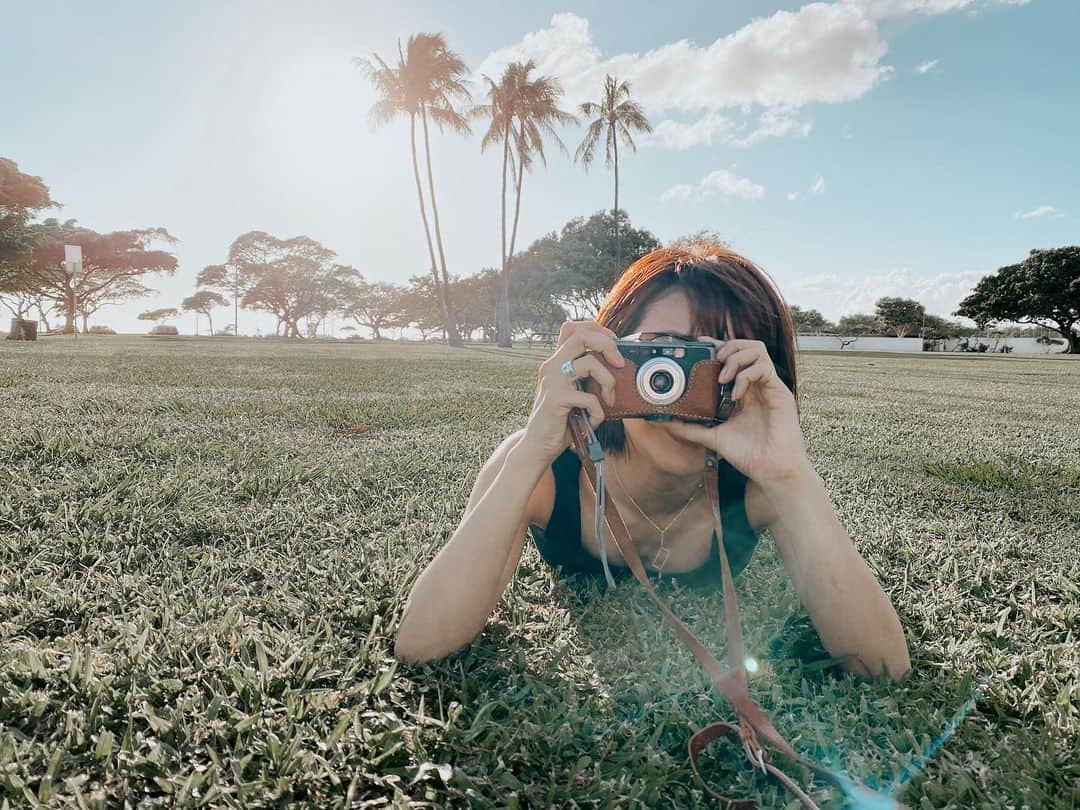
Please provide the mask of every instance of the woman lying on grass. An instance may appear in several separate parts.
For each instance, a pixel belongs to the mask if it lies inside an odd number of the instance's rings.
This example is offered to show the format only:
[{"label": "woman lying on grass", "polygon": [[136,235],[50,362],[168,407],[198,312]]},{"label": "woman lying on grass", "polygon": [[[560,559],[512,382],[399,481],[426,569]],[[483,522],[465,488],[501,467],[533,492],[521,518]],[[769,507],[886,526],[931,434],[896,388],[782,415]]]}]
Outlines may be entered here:
[{"label": "woman lying on grass", "polygon": [[[748,563],[760,531],[770,530],[783,564],[827,651],[835,657],[854,654],[844,666],[857,675],[902,677],[911,668],[905,638],[893,606],[839,522],[822,481],[807,458],[797,415],[794,328],[788,309],[768,276],[750,261],[720,246],[656,249],[629,266],[612,289],[594,321],[564,322],[556,351],[541,366],[534,405],[526,427],[506,437],[481,468],[459,527],[415,582],[396,638],[395,655],[403,660],[422,661],[442,657],[465,646],[480,632],[520,562],[527,526],[546,562],[602,578],[601,553],[593,528],[595,507],[587,474],[571,446],[568,417],[574,407],[585,409],[604,449],[607,489],[651,577],[676,574],[689,585],[718,585],[721,573],[714,517],[703,487],[706,447],[718,454],[724,549],[734,575]],[[574,378],[591,377],[602,387],[605,402],[612,404],[614,376],[590,351],[600,353],[611,367],[625,364],[614,339],[645,331],[674,331],[716,343],[716,360],[725,360],[718,382],[734,382],[735,413],[726,422],[709,427],[675,419],[665,422],[629,418],[605,423],[601,399],[582,390],[561,369],[571,359]],[[625,557],[609,542],[607,556],[613,572],[626,576]]]}]

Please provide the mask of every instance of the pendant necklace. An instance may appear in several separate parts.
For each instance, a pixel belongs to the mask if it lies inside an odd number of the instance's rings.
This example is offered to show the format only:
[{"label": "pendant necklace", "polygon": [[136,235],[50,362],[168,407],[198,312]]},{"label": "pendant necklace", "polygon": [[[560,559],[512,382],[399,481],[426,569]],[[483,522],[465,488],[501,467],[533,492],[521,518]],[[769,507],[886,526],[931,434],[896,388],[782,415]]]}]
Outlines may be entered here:
[{"label": "pendant necklace", "polygon": [[658,578],[662,578],[662,570],[670,555],[669,551],[665,546],[665,534],[677,520],[685,510],[697,497],[704,484],[704,479],[700,482],[690,497],[672,520],[662,529],[653,522],[632,497],[621,480],[617,468],[612,465],[621,489],[644,519],[649,522],[660,535],[660,550],[649,560],[655,569],[661,572]]}]

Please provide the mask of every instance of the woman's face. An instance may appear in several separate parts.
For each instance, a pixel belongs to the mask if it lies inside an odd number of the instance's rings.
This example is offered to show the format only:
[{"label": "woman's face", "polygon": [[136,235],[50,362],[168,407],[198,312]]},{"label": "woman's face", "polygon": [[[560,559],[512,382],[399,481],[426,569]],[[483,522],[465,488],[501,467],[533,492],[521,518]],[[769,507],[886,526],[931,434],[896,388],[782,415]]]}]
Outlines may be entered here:
[{"label": "woman's face", "polygon": [[[690,475],[701,470],[704,459],[702,447],[673,435],[668,428],[667,423],[628,418],[623,420],[625,434],[635,451],[648,455],[656,466],[674,475]],[[689,300],[681,289],[675,288],[649,304],[635,332],[658,331],[673,331],[691,335],[692,324]],[[721,335],[712,337],[725,338]]]}]

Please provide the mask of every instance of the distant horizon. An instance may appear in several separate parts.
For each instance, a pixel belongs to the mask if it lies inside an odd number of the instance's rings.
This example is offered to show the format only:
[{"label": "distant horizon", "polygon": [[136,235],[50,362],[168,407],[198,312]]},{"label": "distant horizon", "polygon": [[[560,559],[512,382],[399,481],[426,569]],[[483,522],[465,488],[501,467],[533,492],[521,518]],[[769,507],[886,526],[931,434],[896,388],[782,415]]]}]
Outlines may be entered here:
[{"label": "distant horizon", "polygon": [[[732,8],[632,4],[617,18],[595,3],[510,7],[483,2],[470,7],[394,8],[321,0],[298,11],[286,3],[218,5],[202,0],[166,10],[123,1],[101,11],[30,5],[9,11],[11,25],[0,35],[0,63],[22,90],[9,99],[0,154],[42,179],[62,206],[41,213],[103,231],[162,226],[182,241],[171,248],[181,264],[174,277],[146,276],[156,295],[103,309],[90,322],[138,335],[151,327],[135,317],[143,310],[180,305],[203,266],[222,262],[234,237],[258,228],[284,238],[307,233],[373,281],[407,282],[409,276],[429,272],[411,172],[407,122],[370,130],[366,114],[377,96],[352,58],[395,55],[397,40],[422,31],[442,31],[478,80],[514,59],[535,58],[539,71],[562,81],[565,110],[596,96],[607,71],[629,79],[656,130],[620,159],[620,207],[663,242],[703,229],[715,231],[772,275],[788,303],[818,310],[829,319],[872,310],[875,298],[890,295],[916,298],[933,314],[947,318],[980,278],[1039,249],[1077,243],[1080,173],[1071,143],[1080,127],[1080,108],[1064,103],[1080,70],[1070,32],[1080,29],[1080,5],[1031,0],[844,0],[807,4],[753,0]],[[479,151],[479,134],[464,138],[432,132],[433,165],[450,273],[462,277],[499,264],[499,154]],[[612,177],[601,161],[586,173],[550,142],[547,163],[525,176],[518,250],[577,216],[612,208]],[[274,332],[274,317],[241,309],[240,332]],[[572,126],[558,130],[571,154],[585,130]]]}]

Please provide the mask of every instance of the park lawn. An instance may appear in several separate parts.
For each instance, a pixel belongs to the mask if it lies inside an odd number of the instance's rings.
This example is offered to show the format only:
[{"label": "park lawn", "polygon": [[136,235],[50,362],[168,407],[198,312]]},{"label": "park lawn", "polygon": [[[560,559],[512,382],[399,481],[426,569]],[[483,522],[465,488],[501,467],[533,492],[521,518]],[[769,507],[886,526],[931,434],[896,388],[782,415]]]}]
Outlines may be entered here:
[{"label": "park lawn", "polygon": [[[554,576],[531,545],[486,629],[471,646],[441,661],[417,666],[394,662],[391,642],[409,587],[458,524],[479,467],[503,437],[526,423],[541,350],[342,343],[100,337],[0,344],[0,794],[4,803],[278,805],[289,801],[322,806],[712,806],[688,767],[686,741],[694,729],[734,715],[635,581],[602,596],[596,584]],[[828,660],[767,536],[737,583],[748,652],[761,662],[750,691],[797,750],[918,807],[1068,807],[1080,804],[1080,654],[1078,650],[1080,505],[1080,361],[1070,358],[805,353],[800,357],[801,409],[808,448],[851,537],[892,598],[907,633],[914,671],[905,683],[859,683]],[[764,806],[795,806],[782,787],[748,768],[737,744],[723,742],[703,754],[703,774],[724,795],[762,795]],[[674,581],[662,593],[721,661],[724,645],[721,594],[688,591]],[[778,755],[775,761],[826,803],[835,791]]]}]

